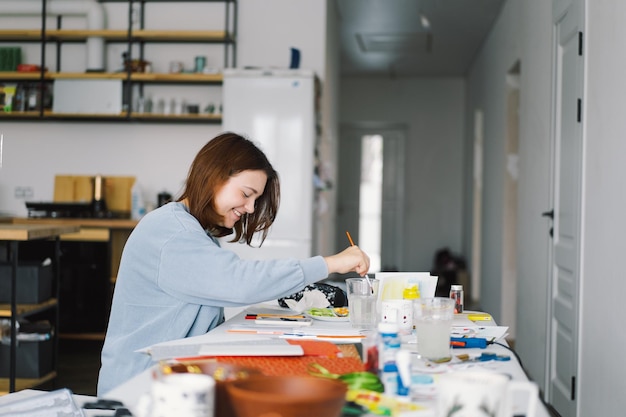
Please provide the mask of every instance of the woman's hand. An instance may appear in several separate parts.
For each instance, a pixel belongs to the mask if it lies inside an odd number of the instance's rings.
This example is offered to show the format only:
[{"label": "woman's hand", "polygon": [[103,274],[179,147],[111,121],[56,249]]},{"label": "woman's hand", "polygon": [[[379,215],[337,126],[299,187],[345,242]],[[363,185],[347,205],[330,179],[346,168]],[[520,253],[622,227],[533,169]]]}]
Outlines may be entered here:
[{"label": "woman's hand", "polygon": [[365,276],[369,270],[370,264],[370,260],[367,254],[361,250],[358,246],[354,245],[335,255],[324,257],[328,267],[329,273],[346,273],[354,271],[361,276]]}]

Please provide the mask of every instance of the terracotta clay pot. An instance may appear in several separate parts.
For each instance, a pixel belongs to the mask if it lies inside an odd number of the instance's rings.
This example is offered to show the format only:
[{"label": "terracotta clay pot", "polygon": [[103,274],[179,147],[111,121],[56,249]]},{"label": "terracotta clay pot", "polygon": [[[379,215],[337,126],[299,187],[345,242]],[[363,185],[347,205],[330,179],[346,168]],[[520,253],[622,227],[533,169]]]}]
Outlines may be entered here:
[{"label": "terracotta clay pot", "polygon": [[248,378],[231,381],[226,384],[226,388],[237,417],[339,417],[345,402],[347,387],[345,383],[336,380],[309,376],[252,376]]}]

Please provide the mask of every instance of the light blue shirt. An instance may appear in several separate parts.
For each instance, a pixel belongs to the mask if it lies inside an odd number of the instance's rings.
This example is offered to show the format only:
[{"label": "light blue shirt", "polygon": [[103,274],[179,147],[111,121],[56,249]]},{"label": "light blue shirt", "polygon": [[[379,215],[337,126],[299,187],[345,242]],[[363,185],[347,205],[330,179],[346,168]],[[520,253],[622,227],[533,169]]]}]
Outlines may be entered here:
[{"label": "light blue shirt", "polygon": [[113,298],[107,332],[102,352],[97,394],[101,397],[114,388],[152,365],[152,360],[147,354],[135,352],[156,343],[204,334],[224,321],[223,307],[248,305],[284,297],[299,291],[304,287],[327,277],[328,269],[323,258],[318,256],[302,260],[288,259],[255,261],[240,259],[234,252],[220,247],[218,240],[206,232],[182,203],[173,202],[148,213],[133,230],[123,250]]}]

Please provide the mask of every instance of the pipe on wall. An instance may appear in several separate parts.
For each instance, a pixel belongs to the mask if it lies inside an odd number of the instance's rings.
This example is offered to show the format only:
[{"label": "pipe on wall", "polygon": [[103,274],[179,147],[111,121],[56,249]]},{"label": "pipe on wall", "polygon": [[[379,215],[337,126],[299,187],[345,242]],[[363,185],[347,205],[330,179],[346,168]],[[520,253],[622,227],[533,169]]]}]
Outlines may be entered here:
[{"label": "pipe on wall", "polygon": [[[48,0],[45,13],[49,16],[82,16],[86,17],[88,30],[99,30],[104,29],[105,23],[105,12],[103,6],[95,0]],[[0,0],[0,15],[7,16],[40,16],[42,12],[42,4],[41,0]],[[87,61],[86,66],[88,71],[104,71],[104,39],[101,37],[89,37],[86,42],[87,49],[86,56]]]}]

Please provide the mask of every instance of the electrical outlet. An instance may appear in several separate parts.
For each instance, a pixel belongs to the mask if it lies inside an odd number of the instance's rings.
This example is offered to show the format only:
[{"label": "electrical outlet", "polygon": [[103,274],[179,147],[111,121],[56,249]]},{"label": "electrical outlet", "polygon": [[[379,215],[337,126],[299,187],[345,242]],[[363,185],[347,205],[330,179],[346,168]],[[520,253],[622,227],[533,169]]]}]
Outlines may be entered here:
[{"label": "electrical outlet", "polygon": [[34,190],[32,186],[16,186],[14,189],[14,197],[19,199],[23,199],[32,198],[34,195]]}]

